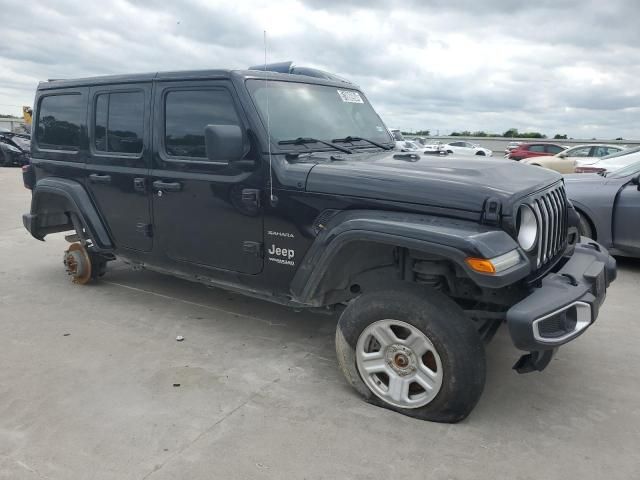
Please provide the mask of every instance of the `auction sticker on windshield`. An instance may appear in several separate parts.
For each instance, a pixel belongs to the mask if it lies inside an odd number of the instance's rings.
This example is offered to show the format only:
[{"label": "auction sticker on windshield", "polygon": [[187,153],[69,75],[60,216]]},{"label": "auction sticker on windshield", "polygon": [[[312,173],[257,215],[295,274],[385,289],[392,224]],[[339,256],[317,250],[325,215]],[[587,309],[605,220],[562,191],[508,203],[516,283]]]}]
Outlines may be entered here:
[{"label": "auction sticker on windshield", "polygon": [[352,103],[358,103],[363,104],[364,102],[362,98],[359,93],[359,92],[347,90],[339,90],[338,88],[337,92],[343,102]]}]

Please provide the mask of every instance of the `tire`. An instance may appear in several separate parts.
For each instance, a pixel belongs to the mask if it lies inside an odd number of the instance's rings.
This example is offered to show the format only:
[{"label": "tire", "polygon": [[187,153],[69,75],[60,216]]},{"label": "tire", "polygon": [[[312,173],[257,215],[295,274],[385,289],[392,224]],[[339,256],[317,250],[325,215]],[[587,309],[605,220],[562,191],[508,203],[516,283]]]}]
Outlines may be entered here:
[{"label": "tire", "polygon": [[449,150],[447,150],[446,153],[450,155],[453,154],[453,151]]},{"label": "tire", "polygon": [[[455,303],[438,292],[421,288],[405,287],[383,292],[366,293],[351,301],[339,319],[336,335],[336,348],[339,365],[347,380],[369,403],[419,419],[437,422],[456,423],[466,418],[476,405],[484,388],[486,372],[485,352],[481,338],[472,323]],[[423,388],[425,371],[431,373],[432,389]],[[385,337],[379,331],[391,333],[385,347],[376,339]],[[391,385],[398,386],[400,381],[403,387],[390,388]],[[378,361],[375,365],[370,363],[365,366],[365,362]],[[428,352],[422,354],[425,344]],[[364,381],[361,372],[365,372]]]},{"label": "tire", "polygon": [[481,151],[479,151],[474,155],[479,156],[486,156],[485,152]]},{"label": "tire", "polygon": [[589,238],[594,239],[594,233],[593,228],[589,219],[581,212],[577,211],[579,219],[579,231],[580,235]]}]

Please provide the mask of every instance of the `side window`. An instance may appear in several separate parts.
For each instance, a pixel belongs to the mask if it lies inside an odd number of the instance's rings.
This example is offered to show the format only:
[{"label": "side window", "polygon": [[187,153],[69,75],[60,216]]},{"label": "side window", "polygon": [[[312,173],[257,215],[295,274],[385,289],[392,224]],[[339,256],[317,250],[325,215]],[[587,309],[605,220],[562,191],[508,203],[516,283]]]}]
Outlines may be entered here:
[{"label": "side window", "polygon": [[532,152],[544,152],[545,150],[545,146],[543,145],[530,145],[528,150]]},{"label": "side window", "polygon": [[81,94],[62,94],[46,96],[41,99],[38,110],[37,128],[36,132],[38,145],[42,148],[56,150],[78,150],[80,146],[80,133],[86,108]]},{"label": "side window", "polygon": [[548,145],[547,147],[547,151],[553,154],[556,154],[561,152],[565,150],[561,147],[553,145]]},{"label": "side window", "polygon": [[239,125],[240,121],[234,106],[232,98],[228,91],[221,89],[217,90],[183,90],[169,91],[165,98],[165,151],[170,156],[196,158],[200,160],[206,160],[204,130],[207,125]]},{"label": "side window", "polygon": [[95,114],[94,143],[95,149],[100,152],[132,154],[141,154],[143,147],[144,110],[144,94],[141,90],[134,92],[116,92],[100,94],[96,97]]},{"label": "side window", "polygon": [[591,148],[593,147],[583,147],[579,148],[573,149],[567,152],[566,152],[568,156],[573,157],[588,157],[590,156]]}]

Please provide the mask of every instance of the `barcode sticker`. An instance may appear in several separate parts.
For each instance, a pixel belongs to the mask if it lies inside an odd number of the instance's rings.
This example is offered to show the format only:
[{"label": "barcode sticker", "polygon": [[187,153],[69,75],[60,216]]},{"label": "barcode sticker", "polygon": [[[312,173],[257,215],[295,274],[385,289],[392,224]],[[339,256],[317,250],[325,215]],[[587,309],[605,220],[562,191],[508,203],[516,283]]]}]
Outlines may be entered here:
[{"label": "barcode sticker", "polygon": [[349,90],[339,90],[338,88],[337,92],[343,102],[352,103],[358,103],[363,104],[364,102],[362,98],[358,92]]}]

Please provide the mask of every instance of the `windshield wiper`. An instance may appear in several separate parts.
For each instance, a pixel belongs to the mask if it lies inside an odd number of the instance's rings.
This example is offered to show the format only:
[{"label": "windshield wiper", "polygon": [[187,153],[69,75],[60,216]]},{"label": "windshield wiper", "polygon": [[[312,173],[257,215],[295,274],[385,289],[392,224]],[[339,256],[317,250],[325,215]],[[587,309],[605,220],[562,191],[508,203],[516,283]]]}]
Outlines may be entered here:
[{"label": "windshield wiper", "polygon": [[388,150],[392,149],[392,147],[387,146],[367,138],[360,137],[354,136],[346,136],[348,137],[337,139],[333,139],[332,142],[337,143],[351,143],[359,141],[364,141],[369,143],[375,146],[383,149]]},{"label": "windshield wiper", "polygon": [[279,145],[303,145],[309,143],[320,143],[328,146],[345,153],[352,154],[353,152],[352,150],[345,147],[342,147],[329,142],[313,138],[305,137],[298,137],[297,139],[287,140],[283,140],[278,142]]}]

